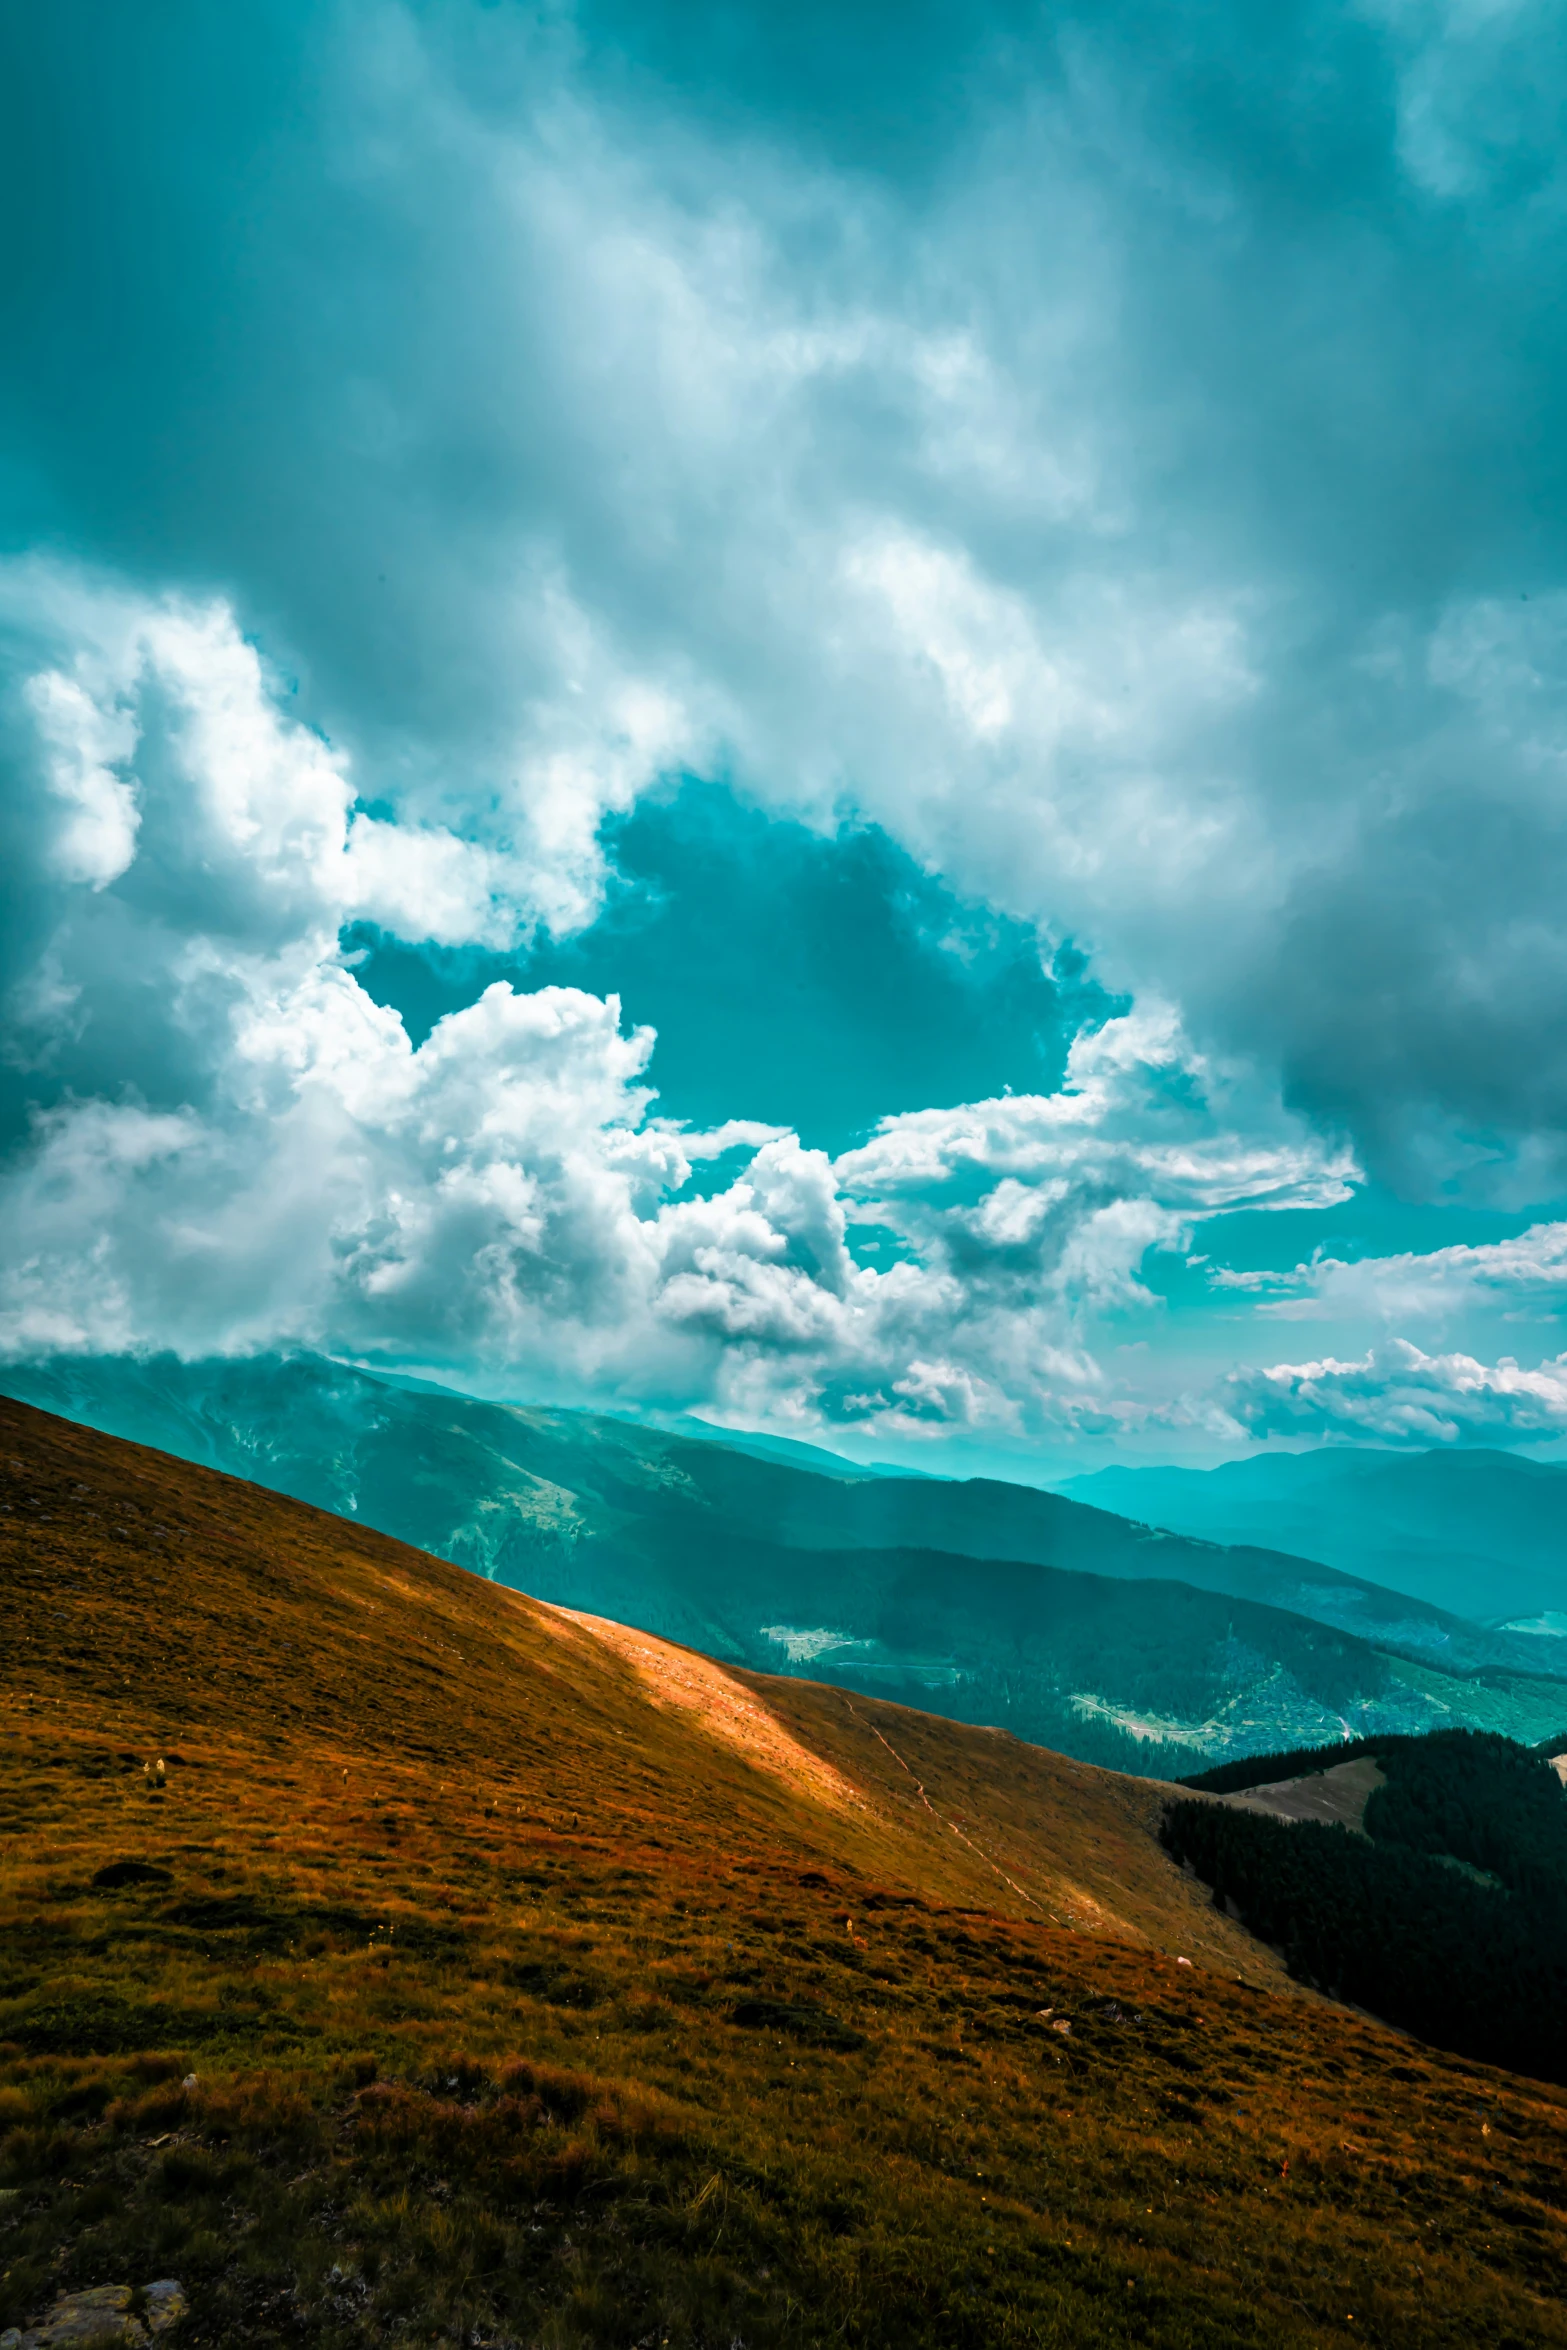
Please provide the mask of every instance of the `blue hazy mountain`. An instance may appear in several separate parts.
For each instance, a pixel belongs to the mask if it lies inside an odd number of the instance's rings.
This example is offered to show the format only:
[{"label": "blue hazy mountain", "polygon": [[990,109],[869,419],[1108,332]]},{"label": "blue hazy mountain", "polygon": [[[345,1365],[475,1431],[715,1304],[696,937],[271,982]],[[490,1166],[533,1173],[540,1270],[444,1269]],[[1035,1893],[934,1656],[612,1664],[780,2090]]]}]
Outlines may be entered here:
[{"label": "blue hazy mountain", "polygon": [[1536,1652],[1563,1659],[1561,1643],[1499,1638],[1310,1562],[1163,1533],[1057,1495],[1002,1483],[818,1471],[791,1459],[604,1414],[506,1406],[301,1355],[217,1361],[66,1359],[0,1372],[0,1390],[108,1432],[231,1472],[364,1522],[541,1598],[629,1622],[747,1665],[835,1681],[1123,1767],[1176,1774],[1207,1758],[1456,1720],[1540,1738],[1567,1719],[1567,1687],[1530,1669]]},{"label": "blue hazy mountain", "polygon": [[1323,1561],[1341,1572],[1406,1594],[1481,1625],[1556,1618],[1567,1635],[1567,1468],[1495,1450],[1470,1449],[1401,1455],[1366,1448],[1261,1457],[1208,1471],[1114,1468],[1071,1480],[1057,1490],[1081,1501],[1222,1544],[1263,1544]]}]

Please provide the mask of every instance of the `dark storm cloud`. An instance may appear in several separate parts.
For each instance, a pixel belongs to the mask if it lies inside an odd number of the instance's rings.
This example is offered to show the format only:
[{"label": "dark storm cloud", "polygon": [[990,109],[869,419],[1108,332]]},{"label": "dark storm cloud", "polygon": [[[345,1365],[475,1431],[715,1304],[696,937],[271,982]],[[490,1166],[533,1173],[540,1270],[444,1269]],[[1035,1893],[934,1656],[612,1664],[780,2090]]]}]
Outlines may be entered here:
[{"label": "dark storm cloud", "polygon": [[[219,588],[300,676],[300,706],[369,758],[367,789],[450,808],[505,796],[523,742],[579,657],[544,607],[554,593],[593,643],[588,680],[632,674],[680,701],[690,755],[734,759],[775,804],[861,806],[968,887],[1102,946],[1114,976],[1178,996],[1209,1032],[1273,1058],[1300,1099],[1413,1185],[1562,1128],[1565,1080],[1537,1041],[1565,1007],[1548,917],[1563,854],[1540,734],[1440,672],[1440,644],[1484,604],[1503,658],[1564,578],[1562,53],[1539,9],[1149,8],[863,11],[339,5],[109,12],[70,0],[5,21],[7,526],[158,584]],[[978,597],[959,663],[980,657],[1000,600],[1022,627],[1014,667],[1062,663],[1087,714],[953,725],[928,757],[898,691],[955,597],[954,562]],[[845,549],[881,533],[883,588],[917,544],[950,565],[885,642],[876,593],[843,596]],[[1229,623],[1247,688],[1183,704],[1180,625]],[[1161,835],[1224,846],[1161,884]],[[1527,639],[1550,680],[1561,674],[1560,619]],[[586,832],[639,778],[586,792]],[[984,780],[979,806],[951,773],[966,757]]]},{"label": "dark storm cloud", "polygon": [[[1139,1298],[1138,1259],[1224,1200],[1338,1196],[1345,1140],[1394,1190],[1515,1205],[1567,1189],[1567,964],[1561,947],[1567,604],[1562,50],[1552,12],[1529,6],[910,8],[265,0],[238,12],[177,0],[140,13],[64,0],[0,20],[0,533],[5,549],[6,1138],[78,1101],[154,1121],[98,1138],[91,1212],[107,1228],[120,1148],[205,1182],[180,1116],[212,1117],[242,1160],[256,1066],[376,1065],[383,1132],[356,1264],[413,1197],[406,1089],[466,1100],[456,1037],[500,1086],[509,1053],[555,1067],[556,1011],[481,1010],[418,1067],[333,960],[339,925],[370,922],[386,951],[616,990],[677,1040],[679,990],[642,1010],[629,881],[668,964],[729,892],[725,1002],[690,1037],[692,1114],[722,1122],[725,1009],[752,998],[751,1057],[776,1065],[779,1104],[746,1115],[807,1124],[778,1037],[825,1068],[852,997],[864,1047],[820,1123],[838,1139],[900,1114],[864,1166],[971,1188],[962,1205],[901,1207],[908,1250],[1034,1262],[1055,1142],[1019,1143],[1003,1118],[947,1121],[966,1057],[978,1090],[1053,1083],[1079,1002],[1044,1004],[1063,941],[1161,1042],[1120,1102],[1127,1156],[1070,1191],[1095,1228],[1052,1233],[1061,1293]],[[743,874],[610,866],[686,777],[760,813]],[[579,997],[558,1019],[583,1059],[562,1134],[632,1131],[648,1049]],[[779,1159],[691,1250],[736,1261],[843,1212],[821,1165]],[[1223,1110],[1224,1178],[1135,1180],[1133,1124],[1158,1127],[1156,1068]],[[743,1272],[692,1315],[785,1349],[836,1309]],[[1073,1332],[986,1357],[993,1395],[1083,1368]],[[864,843],[973,933],[899,932]],[[962,1321],[961,1285],[919,1324],[931,1396],[964,1390],[932,1333]],[[776,908],[847,894],[809,954]],[[644,1197],[604,1245],[637,1296]],[[575,1281],[599,1227],[581,1202],[559,1216]],[[1277,1109],[1278,1089],[1323,1135],[1307,1149]],[[975,953],[992,994],[944,984]],[[656,1193],[661,1143],[627,1159]]]}]

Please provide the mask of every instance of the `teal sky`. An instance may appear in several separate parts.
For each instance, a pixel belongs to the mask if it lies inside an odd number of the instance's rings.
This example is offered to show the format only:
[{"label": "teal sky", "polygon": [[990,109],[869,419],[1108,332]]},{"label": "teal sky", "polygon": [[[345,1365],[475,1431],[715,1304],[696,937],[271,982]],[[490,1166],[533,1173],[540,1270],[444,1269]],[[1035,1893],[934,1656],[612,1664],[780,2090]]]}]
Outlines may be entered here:
[{"label": "teal sky", "polygon": [[1117,1010],[1068,943],[1047,956],[1035,927],[958,898],[875,827],[823,834],[745,806],[725,787],[689,781],[606,826],[603,841],[610,868],[603,909],[592,924],[563,938],[539,934],[522,953],[412,946],[368,928],[344,933],[362,987],[396,1009],[414,1042],[497,979],[524,990],[553,984],[620,996],[628,1023],[652,1026],[658,1039],[649,1068],[662,1113],[704,1128],[735,1117],[791,1127],[807,1146],[836,1154],[866,1139],[883,1116],[1001,1094],[1055,1091],[1077,1029]]},{"label": "teal sky", "polygon": [[1564,45],[1543,5],[967,6],[760,8],[716,0],[262,0],[241,11],[62,0],[0,11],[0,1339],[8,1354],[320,1347],[502,1393],[706,1414],[885,1457],[1047,1474],[1109,1458],[1213,1458],[1271,1442],[1555,1444],[1567,1429],[1567,826],[1567,214]]}]

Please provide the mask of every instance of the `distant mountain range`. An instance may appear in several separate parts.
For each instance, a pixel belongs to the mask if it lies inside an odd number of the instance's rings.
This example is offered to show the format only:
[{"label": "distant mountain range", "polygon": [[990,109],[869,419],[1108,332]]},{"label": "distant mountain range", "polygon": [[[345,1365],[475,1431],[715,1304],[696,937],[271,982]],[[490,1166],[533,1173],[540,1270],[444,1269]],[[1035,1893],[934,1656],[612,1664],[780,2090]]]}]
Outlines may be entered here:
[{"label": "distant mountain range", "polygon": [[730,1662],[859,1688],[959,1720],[994,1724],[1088,1760],[1170,1777],[1232,1754],[1459,1722],[1540,1739],[1567,1721],[1567,1642],[1493,1632],[1309,1560],[1160,1531],[1056,1494],[985,1480],[963,1482],[802,1466],[781,1443],[696,1437],[601,1414],[505,1406],[300,1355],[231,1361],[67,1359],[0,1370],[0,1392],[341,1513],[521,1590],[689,1643]]},{"label": "distant mountain range", "polygon": [[1567,1635],[1567,1468],[1493,1450],[1431,1451],[1413,1455],[1349,1448],[1294,1455],[1269,1455],[1207,1471],[1113,1468],[1071,1480],[1058,1489],[1063,1496],[1224,1545],[1262,1544],[1315,1559],[1483,1626],[1527,1624],[1543,1635]]}]

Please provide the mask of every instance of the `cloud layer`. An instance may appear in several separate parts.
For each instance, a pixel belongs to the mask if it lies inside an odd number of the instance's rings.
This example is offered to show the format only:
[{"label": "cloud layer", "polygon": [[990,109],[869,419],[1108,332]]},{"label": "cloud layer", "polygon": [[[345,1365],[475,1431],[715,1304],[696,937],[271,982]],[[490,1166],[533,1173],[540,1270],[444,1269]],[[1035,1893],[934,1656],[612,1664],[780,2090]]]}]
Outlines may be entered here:
[{"label": "cloud layer", "polygon": [[[331,1342],[506,1379],[866,1426],[1110,1427],[1177,1407],[1202,1424],[1272,1428],[1283,1404],[1222,1403],[1224,1373],[1279,1311],[1334,1317],[1332,1358],[1276,1390],[1332,1430],[1349,1374],[1408,1388],[1401,1336],[1502,1362],[1500,1273],[1334,1257],[1276,1283],[1203,1290],[1210,1318],[1186,1368],[1128,1358],[1197,1222],[1261,1205],[1330,1208],[1357,1167],[1405,1199],[1479,1204],[1554,1226],[1567,1188],[1567,476],[1563,310],[1562,47],[1542,5],[1212,8],[1195,27],[1139,8],[868,11],[852,39],[811,10],[472,7],[450,0],[267,0],[238,14],[170,0],[149,21],[60,0],[0,26],[0,195],[15,236],[0,300],[1,763],[0,1140],[9,1344]],[[414,1047],[338,956],[340,929],[503,955],[594,923],[614,819],[692,774],[821,832],[872,824],[927,876],[1056,948],[1073,940],[1131,1010],[1079,1042],[1060,1090],[897,1114],[832,1163],[785,1132],[718,1145],[659,1123],[645,1034],[627,1032],[609,991],[491,989]]]},{"label": "cloud layer", "polygon": [[[386,824],[357,810],[347,763],[279,707],[282,692],[221,606],[150,605],[32,565],[6,583],[41,659],[47,619],[61,659],[13,679],[12,707],[31,730],[32,903],[54,914],[12,982],[13,1078],[34,1100],[31,1131],[3,1181],[0,1340],[11,1353],[169,1345],[186,1352],[305,1342],[571,1392],[710,1404],[738,1414],[893,1431],[958,1427],[1015,1433],[1113,1422],[1129,1408],[1093,1359],[1093,1329],[1156,1304],[1141,1278],[1148,1252],[1183,1247],[1194,1220],[1242,1205],[1325,1203],[1345,1195],[1350,1163],[1272,1110],[1195,1056],[1168,1011],[1125,1015],[1077,1038],[1060,1092],[898,1115],[837,1161],[755,1123],[692,1134],[650,1115],[650,1031],[624,1032],[615,998],[494,983],[413,1047],[399,1018],[366,995],[337,949],[346,916],[446,924],[455,905],[470,936],[499,917],[494,853],[449,833]],[[129,991],[144,1082],[106,1064]],[[734,1177],[703,1193],[692,1173],[736,1152]]]},{"label": "cloud layer", "polygon": [[1567,1353],[1527,1369],[1508,1356],[1489,1366],[1463,1353],[1428,1355],[1409,1342],[1396,1340],[1358,1360],[1284,1364],[1231,1378],[1224,1397],[1229,1409],[1249,1435],[1430,1447],[1463,1443],[1500,1444],[1556,1439],[1567,1432]]},{"label": "cloud layer", "polygon": [[[674,766],[732,773],[775,808],[867,815],[970,893],[1093,947],[1109,982],[1177,1000],[1205,1044],[1256,1053],[1373,1164],[1415,1188],[1456,1179],[1517,1201],[1561,1183],[1563,626],[1562,321],[1535,291],[1561,274],[1560,51],[1540,7],[1293,9],[1259,41],[1252,11],[1210,11],[1199,41],[1128,6],[1056,21],[932,10],[861,47],[714,21],[681,40],[660,11],[571,16],[362,0],[259,9],[243,38],[176,4],[134,32],[66,0],[22,36],[11,87],[51,95],[47,150],[17,123],[11,212],[29,238],[7,401],[17,517],[160,586],[219,580],[406,821],[457,828],[525,862],[531,910],[568,926],[594,906],[600,820]],[[445,925],[482,914],[485,880],[470,858],[451,873]],[[401,852],[366,830],[361,862]]]}]

